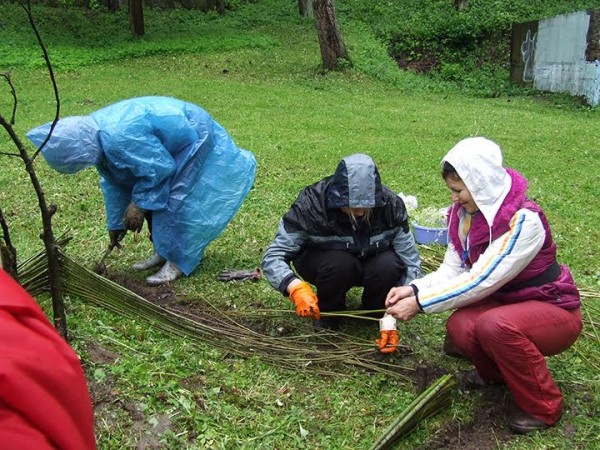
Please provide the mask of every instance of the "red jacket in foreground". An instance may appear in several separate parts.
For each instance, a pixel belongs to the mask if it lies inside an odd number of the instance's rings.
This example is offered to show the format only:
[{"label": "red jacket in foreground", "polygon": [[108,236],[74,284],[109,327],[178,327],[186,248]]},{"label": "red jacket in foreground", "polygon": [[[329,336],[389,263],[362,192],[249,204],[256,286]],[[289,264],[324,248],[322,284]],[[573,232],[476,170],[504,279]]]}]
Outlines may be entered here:
[{"label": "red jacket in foreground", "polygon": [[33,298],[0,268],[0,446],[5,449],[36,450],[52,449],[69,450],[96,449],[92,407],[84,374],[78,357],[68,344],[62,339]]}]

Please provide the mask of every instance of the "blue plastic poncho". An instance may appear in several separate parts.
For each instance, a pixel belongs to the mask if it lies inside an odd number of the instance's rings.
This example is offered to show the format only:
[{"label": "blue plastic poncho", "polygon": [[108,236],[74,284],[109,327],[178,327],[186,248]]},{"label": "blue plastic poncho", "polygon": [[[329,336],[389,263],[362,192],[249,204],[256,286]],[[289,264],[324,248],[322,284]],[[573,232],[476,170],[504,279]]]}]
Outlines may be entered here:
[{"label": "blue plastic poncho", "polygon": [[[87,116],[69,117],[59,120],[49,141],[42,150],[42,154],[51,167],[63,173],[73,173],[93,165],[99,170],[106,208],[108,230],[124,229],[123,216],[130,201],[142,209],[152,211],[152,237],[156,251],[164,258],[175,263],[188,276],[202,260],[206,246],[221,233],[240,207],[253,183],[256,169],[256,161],[251,153],[237,147],[227,132],[203,109],[193,104],[167,97],[142,97],[122,101],[99,110]],[[27,132],[28,137],[38,148],[48,135],[50,124],[45,124]]]}]

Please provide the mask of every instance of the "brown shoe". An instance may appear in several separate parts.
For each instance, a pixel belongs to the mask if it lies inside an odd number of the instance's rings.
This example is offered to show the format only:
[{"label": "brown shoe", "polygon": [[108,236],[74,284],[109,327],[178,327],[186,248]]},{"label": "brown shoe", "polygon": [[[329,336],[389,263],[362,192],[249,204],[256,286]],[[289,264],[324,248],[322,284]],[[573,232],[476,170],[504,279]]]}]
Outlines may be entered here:
[{"label": "brown shoe", "polygon": [[507,422],[510,429],[519,434],[526,434],[535,431],[540,431],[549,428],[549,425],[539,419],[528,415],[515,405],[513,405],[512,411],[510,411],[507,418]]},{"label": "brown shoe", "polygon": [[459,358],[467,359],[461,352],[452,342],[448,336],[446,334],[443,346],[443,351],[446,355],[454,357]]},{"label": "brown shoe", "polygon": [[492,386],[504,384],[501,382],[489,381],[482,378],[479,374],[476,369],[472,369],[465,373],[463,377],[463,380],[466,386],[475,389],[481,389]]}]

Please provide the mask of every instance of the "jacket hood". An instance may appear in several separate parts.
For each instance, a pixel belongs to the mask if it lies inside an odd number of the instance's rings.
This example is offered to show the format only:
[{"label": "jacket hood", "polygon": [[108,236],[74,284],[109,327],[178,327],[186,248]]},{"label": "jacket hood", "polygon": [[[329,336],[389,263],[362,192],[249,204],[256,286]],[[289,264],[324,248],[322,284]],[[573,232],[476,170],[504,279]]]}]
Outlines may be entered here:
[{"label": "jacket hood", "polygon": [[[88,116],[73,116],[64,118],[58,121],[49,140],[42,150],[42,155],[52,168],[62,173],[71,174],[92,166],[99,162],[101,151],[98,135],[99,128],[94,119]],[[30,130],[26,135],[38,149],[50,132],[51,122]]]},{"label": "jacket hood", "polygon": [[503,166],[503,159],[500,147],[492,141],[482,137],[475,137],[462,140],[451,149],[442,160],[442,166],[445,161],[453,166],[472,196],[478,208],[491,229],[494,219],[511,188],[512,182],[511,178]]},{"label": "jacket hood", "polygon": [[327,190],[326,197],[326,204],[327,208],[339,208],[343,207],[358,208],[373,208],[383,206],[385,203],[383,198],[382,187],[379,172],[372,158],[364,154],[354,154],[343,159],[339,164]]}]

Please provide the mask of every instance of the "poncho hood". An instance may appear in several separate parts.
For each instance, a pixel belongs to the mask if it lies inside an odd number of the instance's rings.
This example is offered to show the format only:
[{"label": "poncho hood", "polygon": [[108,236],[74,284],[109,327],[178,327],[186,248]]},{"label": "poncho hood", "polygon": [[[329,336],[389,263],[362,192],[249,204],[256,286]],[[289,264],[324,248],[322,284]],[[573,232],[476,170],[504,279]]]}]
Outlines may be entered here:
[{"label": "poncho hood", "polygon": [[[98,137],[99,127],[95,120],[88,116],[72,116],[61,119],[57,122],[50,139],[42,150],[42,154],[50,166],[61,173],[72,174],[97,164],[101,154],[101,149]],[[51,122],[30,130],[26,135],[38,149],[50,133]]]},{"label": "poncho hood", "polygon": [[343,158],[339,164],[327,190],[326,197],[326,204],[327,208],[339,208],[343,207],[358,208],[375,208],[385,205],[382,189],[381,179],[377,168],[372,158],[364,154],[355,154],[350,156]]},{"label": "poncho hood", "polygon": [[451,149],[442,160],[442,166],[445,161],[453,166],[472,196],[478,208],[484,217],[490,229],[504,200],[510,191],[512,183],[511,177],[503,166],[503,159],[500,147],[490,140],[482,137],[473,137],[462,140]]}]

